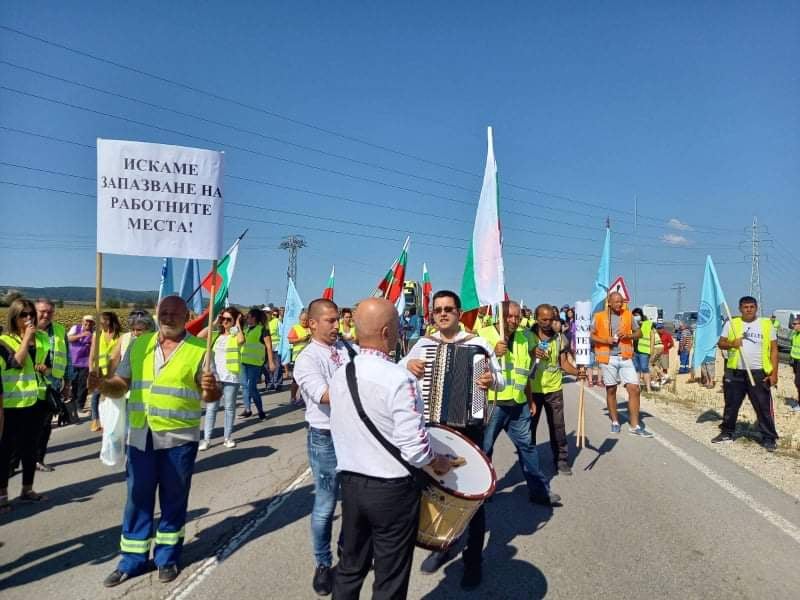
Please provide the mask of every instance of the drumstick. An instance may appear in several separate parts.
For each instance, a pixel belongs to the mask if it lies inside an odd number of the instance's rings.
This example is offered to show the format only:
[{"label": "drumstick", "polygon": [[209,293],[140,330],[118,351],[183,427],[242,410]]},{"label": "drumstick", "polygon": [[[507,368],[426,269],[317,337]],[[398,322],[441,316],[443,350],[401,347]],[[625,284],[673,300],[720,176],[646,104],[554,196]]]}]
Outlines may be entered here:
[{"label": "drumstick", "polygon": [[460,456],[458,456],[452,457],[451,455],[450,460],[451,467],[455,468],[460,467],[466,464],[467,462],[465,458]]}]

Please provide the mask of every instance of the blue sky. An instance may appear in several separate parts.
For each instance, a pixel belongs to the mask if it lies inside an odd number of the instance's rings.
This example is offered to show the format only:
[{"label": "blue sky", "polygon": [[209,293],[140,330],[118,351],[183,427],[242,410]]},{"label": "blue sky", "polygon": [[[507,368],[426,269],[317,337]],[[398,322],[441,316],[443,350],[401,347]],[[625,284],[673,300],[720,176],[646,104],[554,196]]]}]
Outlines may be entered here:
[{"label": "blue sky", "polygon": [[[408,271],[418,280],[425,260],[435,288],[459,288],[485,157],[485,127],[492,124],[501,182],[501,216],[505,230],[507,282],[510,294],[530,304],[589,298],[607,214],[612,222],[612,273],[622,274],[637,291],[636,304],[655,303],[675,311],[674,282],[685,282],[684,309],[697,304],[706,253],[712,253],[729,300],[749,291],[749,226],[756,215],[764,238],[761,276],[765,308],[800,306],[800,249],[796,243],[800,217],[800,81],[800,7],[790,2],[550,3],[423,3],[67,2],[7,1],[0,9],[1,25],[234,100],[234,104],[0,29],[0,87],[0,104],[0,162],[78,175],[84,179],[0,165],[0,181],[81,193],[89,197],[0,184],[0,241],[4,248],[0,285],[93,285],[95,218],[95,138],[142,140],[226,150],[226,174],[270,184],[226,178],[226,242],[248,227],[232,289],[233,302],[283,301],[287,256],[276,245],[289,233],[305,234],[309,246],[300,252],[298,290],[306,301],[321,293],[333,262],[336,266],[336,300],[346,305],[369,293],[397,255],[407,231],[412,237]],[[156,290],[160,271],[159,259],[108,256],[104,280],[107,286]],[[149,105],[67,83],[63,79],[144,101]],[[12,131],[8,128],[69,140],[72,144]],[[634,198],[640,215],[634,233]]]}]

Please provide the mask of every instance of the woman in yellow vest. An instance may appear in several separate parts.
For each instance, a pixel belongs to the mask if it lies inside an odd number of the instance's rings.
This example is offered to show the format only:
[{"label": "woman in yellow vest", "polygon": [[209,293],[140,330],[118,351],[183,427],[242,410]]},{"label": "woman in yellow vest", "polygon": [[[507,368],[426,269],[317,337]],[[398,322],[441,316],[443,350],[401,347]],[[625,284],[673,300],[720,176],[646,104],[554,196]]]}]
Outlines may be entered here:
[{"label": "woman in yellow vest", "polygon": [[800,412],[800,314],[793,316],[790,354],[794,375],[794,380],[798,395],[798,399],[790,409],[793,412]]},{"label": "woman in yellow vest", "polygon": [[[296,359],[309,342],[311,337],[311,333],[308,324],[308,312],[302,311],[299,316],[299,322],[292,327],[289,332],[287,337],[291,347],[291,361],[289,367],[293,370]],[[296,403],[301,402],[298,398],[299,387],[293,377],[292,379],[290,398],[292,403]]]},{"label": "woman in yellow vest", "polygon": [[275,368],[268,373],[267,384],[267,391],[279,391],[282,383],[282,365],[279,350],[281,335],[282,322],[280,316],[280,312],[278,308],[273,308],[270,313],[266,313],[268,316],[268,326],[270,338],[272,346]]},{"label": "woman in yellow vest", "polygon": [[44,377],[50,370],[46,362],[49,352],[49,341],[46,335],[37,331],[36,311],[33,303],[26,299],[14,300],[8,310],[8,333],[0,337],[0,367],[2,378],[4,425],[0,442],[0,514],[11,510],[8,497],[9,465],[13,454],[19,455],[22,465],[22,489],[19,500],[31,502],[40,501],[46,498],[32,490],[36,471],[37,445],[44,420],[44,397],[46,386]]},{"label": "woman in yellow vest", "polygon": [[[220,383],[225,412],[224,421],[224,447],[233,449],[236,445],[232,437],[235,416],[236,398],[239,387],[239,379],[241,368],[241,359],[240,352],[245,343],[245,336],[241,327],[241,313],[234,307],[228,307],[221,312],[217,321],[217,329],[211,333],[214,362],[218,381]],[[209,448],[220,400],[205,404],[204,438],[199,442],[199,450],[203,451]],[[199,333],[198,338],[205,339],[209,335],[209,331],[206,327]]]},{"label": "woman in yellow vest", "polygon": [[343,308],[341,311],[341,315],[339,327],[339,332],[344,340],[350,343],[356,343],[357,341],[356,329],[353,320],[352,309],[348,308]]},{"label": "woman in yellow vest", "polygon": [[[121,337],[121,325],[118,317],[115,312],[107,311],[101,313],[100,318],[99,349],[99,364],[100,374],[105,377],[113,374],[113,366],[112,357],[119,342]],[[95,432],[102,432],[102,426],[99,419],[99,408],[100,394],[96,392],[92,395],[91,406],[91,418],[90,431]],[[90,370],[94,368],[93,360],[90,364]],[[95,351],[93,346],[92,353]]]},{"label": "woman in yellow vest", "polygon": [[243,401],[244,409],[240,416],[245,417],[252,417],[251,404],[255,404],[259,419],[266,419],[261,398],[257,385],[267,360],[269,370],[273,372],[275,365],[271,339],[268,328],[265,323],[265,316],[263,311],[257,308],[251,308],[248,312],[246,318],[247,325],[244,330],[244,344],[241,350],[241,359],[242,369],[240,373],[243,391]]}]

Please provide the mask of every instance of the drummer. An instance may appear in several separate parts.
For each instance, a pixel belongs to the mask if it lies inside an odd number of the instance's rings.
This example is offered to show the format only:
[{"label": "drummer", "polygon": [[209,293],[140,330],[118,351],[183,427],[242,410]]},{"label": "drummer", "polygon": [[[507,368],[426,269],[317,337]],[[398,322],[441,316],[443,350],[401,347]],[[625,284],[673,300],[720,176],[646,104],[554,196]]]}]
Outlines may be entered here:
[{"label": "drummer", "polygon": [[[345,367],[334,373],[330,386],[331,431],[341,478],[342,510],[342,553],[336,571],[333,595],[337,600],[357,600],[374,556],[374,579],[372,598],[406,599],[415,542],[419,525],[420,490],[407,469],[386,450],[360,419],[348,386]],[[400,451],[400,455],[412,469],[428,465],[439,475],[450,470],[450,459],[432,452],[422,415],[422,401],[417,383],[406,370],[393,362],[388,354],[398,343],[398,318],[395,305],[384,299],[370,298],[360,303],[354,315],[361,349],[354,361],[357,379],[356,386],[364,411],[379,433]]]},{"label": "drummer", "polygon": [[[457,294],[448,290],[439,290],[432,297],[432,310],[434,322],[437,329],[436,333],[422,338],[399,364],[406,367],[418,380],[424,376],[426,348],[442,343],[459,343],[482,347],[490,357],[491,371],[483,374],[477,383],[481,388],[502,391],[505,385],[503,373],[493,350],[485,340],[460,329],[461,301]],[[482,504],[470,522],[464,554],[464,572],[461,583],[462,588],[466,590],[475,588],[480,584],[482,555],[486,527],[484,508]],[[433,573],[457,555],[459,544],[453,544],[446,552],[433,552],[422,562],[421,571],[428,574]],[[483,443],[484,428],[482,424],[463,428],[453,427],[481,447]]]}]

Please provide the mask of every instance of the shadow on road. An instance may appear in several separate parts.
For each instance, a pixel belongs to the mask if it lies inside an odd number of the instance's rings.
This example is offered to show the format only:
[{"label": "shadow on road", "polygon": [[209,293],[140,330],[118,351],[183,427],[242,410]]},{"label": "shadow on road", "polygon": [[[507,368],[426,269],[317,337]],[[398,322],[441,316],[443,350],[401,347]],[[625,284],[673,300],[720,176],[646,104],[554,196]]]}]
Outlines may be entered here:
[{"label": "shadow on road", "polygon": [[[475,597],[514,598],[533,600],[544,598],[548,590],[547,580],[542,571],[531,563],[514,558],[518,551],[511,544],[517,536],[534,534],[552,517],[553,509],[532,505],[528,500],[527,486],[519,485],[514,490],[494,495],[493,501],[486,505],[488,541],[483,554],[482,585],[471,594]],[[463,560],[456,560],[447,565],[444,570],[444,578],[435,589],[422,597],[426,600],[442,600],[471,595],[459,588],[459,582],[463,572]],[[503,518],[513,514],[520,518]]]},{"label": "shadow on road", "polygon": [[[121,525],[109,528],[66,540],[26,553],[10,563],[2,566],[4,571],[9,571],[24,565],[30,565],[20,571],[0,580],[0,590],[19,586],[41,580],[56,574],[62,574],[66,570],[86,564],[99,564],[113,559],[118,555]],[[197,518],[207,513],[209,509],[203,508],[189,511],[188,520]]]},{"label": "shadow on road", "polygon": [[584,471],[589,471],[593,469],[602,456],[610,452],[616,446],[619,441],[619,438],[606,438],[599,448],[592,446],[588,436],[586,439],[586,448],[595,451],[597,455],[595,457],[584,469]]},{"label": "shadow on road", "polygon": [[714,409],[710,409],[698,415],[696,422],[701,423],[717,421],[722,421],[722,416],[719,412]]}]

